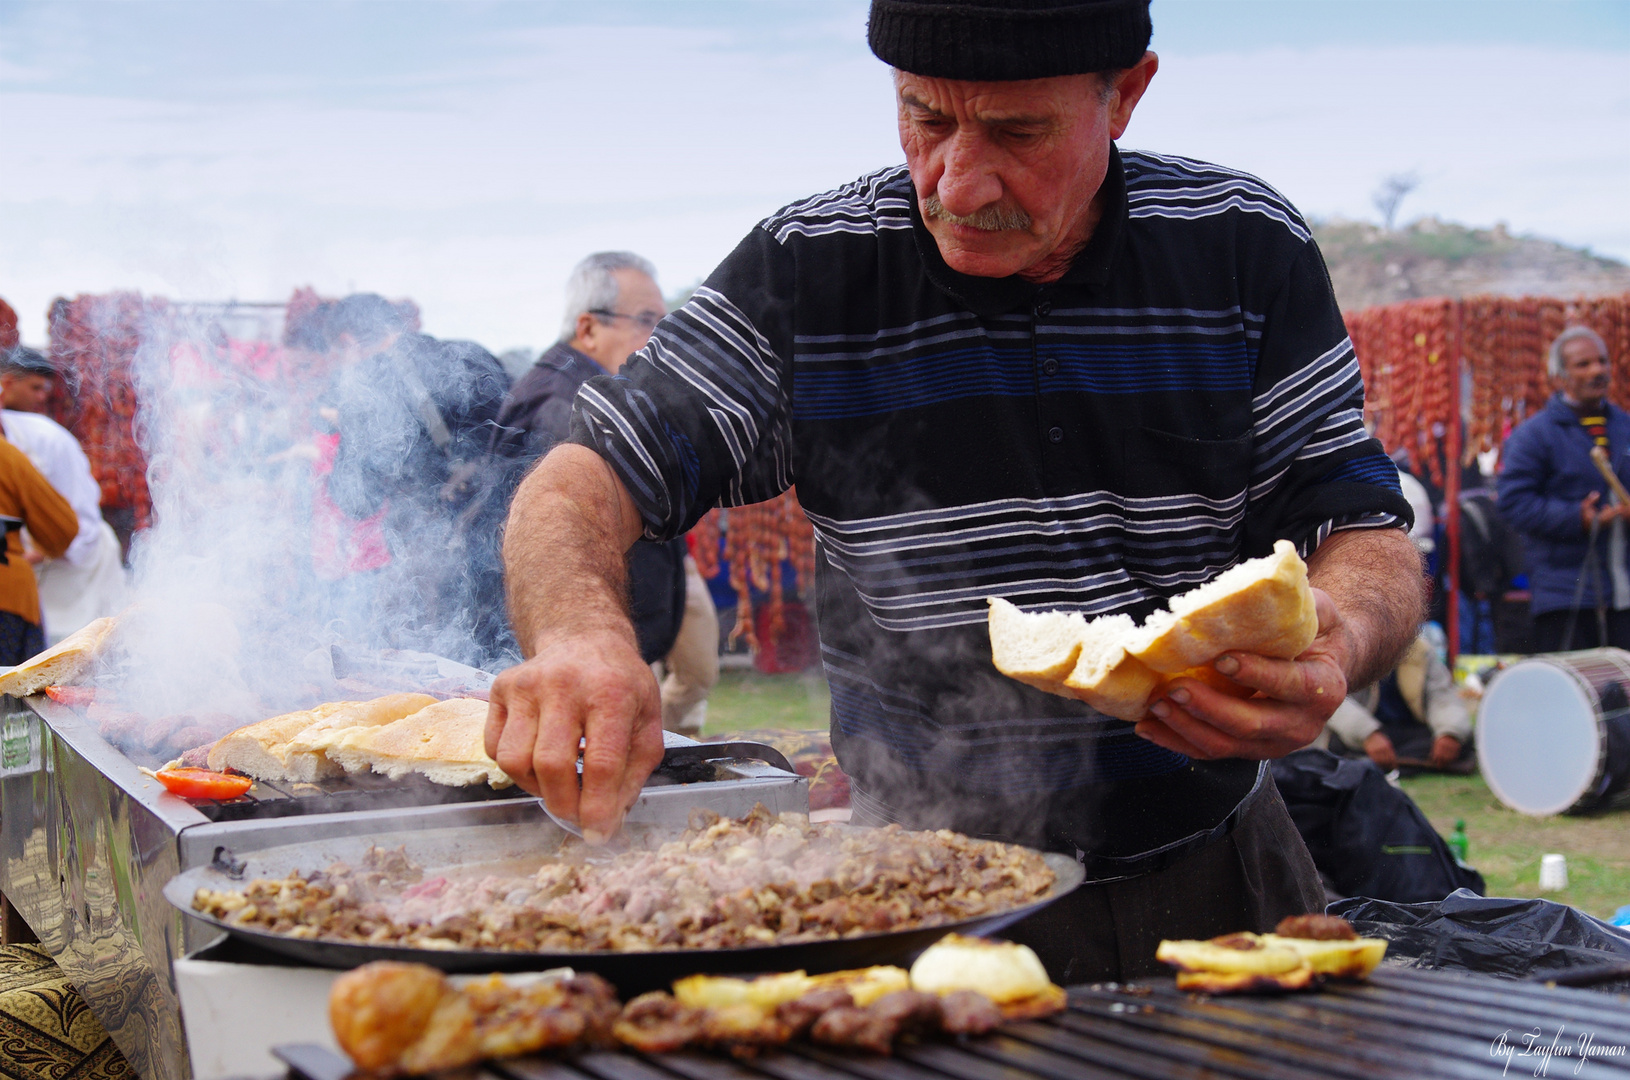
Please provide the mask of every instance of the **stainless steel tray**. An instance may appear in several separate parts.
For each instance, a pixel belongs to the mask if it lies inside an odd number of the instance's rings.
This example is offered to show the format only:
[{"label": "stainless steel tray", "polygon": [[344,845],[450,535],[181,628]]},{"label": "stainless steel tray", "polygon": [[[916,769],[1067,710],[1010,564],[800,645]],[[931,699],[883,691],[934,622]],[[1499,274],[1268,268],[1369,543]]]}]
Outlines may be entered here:
[{"label": "stainless steel tray", "polygon": [[261,849],[239,859],[224,850],[214,864],[183,871],[164,886],[165,899],[191,917],[214,926],[243,941],[314,966],[345,969],[376,960],[418,961],[451,972],[518,971],[564,966],[600,974],[616,985],[625,998],[650,989],[665,988],[675,979],[694,973],[740,973],[796,970],[829,971],[879,964],[905,964],[945,933],[992,934],[1045,906],[1080,885],[1084,868],[1069,856],[1049,853],[1042,856],[1058,878],[1048,897],[1024,906],[958,922],[805,943],[708,950],[537,953],[500,950],[446,950],[301,939],[233,925],[191,909],[196,889],[236,890],[255,878],[279,879],[293,872],[310,873],[340,861],[359,865],[369,847],[400,848],[430,876],[453,869],[537,859],[558,849],[565,834],[553,825],[511,824],[468,828],[419,830],[311,841]]}]

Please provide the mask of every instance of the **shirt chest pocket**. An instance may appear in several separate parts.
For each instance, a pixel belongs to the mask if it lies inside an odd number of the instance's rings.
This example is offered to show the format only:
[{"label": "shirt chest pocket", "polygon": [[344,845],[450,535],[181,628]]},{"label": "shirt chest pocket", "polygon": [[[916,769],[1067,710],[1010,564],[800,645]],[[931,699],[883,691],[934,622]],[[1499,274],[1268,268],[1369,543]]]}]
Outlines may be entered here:
[{"label": "shirt chest pocket", "polygon": [[1123,456],[1126,479],[1125,495],[1135,498],[1198,496],[1211,501],[1229,501],[1242,496],[1250,483],[1252,455],[1252,436],[1248,433],[1232,438],[1196,438],[1145,426],[1124,433]]}]

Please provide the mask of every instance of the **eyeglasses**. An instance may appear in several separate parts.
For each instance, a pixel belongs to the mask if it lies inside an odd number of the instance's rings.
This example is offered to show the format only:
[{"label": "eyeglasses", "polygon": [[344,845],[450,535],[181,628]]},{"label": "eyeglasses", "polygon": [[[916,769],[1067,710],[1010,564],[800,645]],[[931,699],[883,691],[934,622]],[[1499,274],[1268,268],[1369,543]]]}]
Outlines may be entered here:
[{"label": "eyeglasses", "polygon": [[588,313],[606,319],[628,319],[649,332],[654,329],[664,316],[658,313],[648,311],[635,314],[629,314],[603,309],[590,309]]}]

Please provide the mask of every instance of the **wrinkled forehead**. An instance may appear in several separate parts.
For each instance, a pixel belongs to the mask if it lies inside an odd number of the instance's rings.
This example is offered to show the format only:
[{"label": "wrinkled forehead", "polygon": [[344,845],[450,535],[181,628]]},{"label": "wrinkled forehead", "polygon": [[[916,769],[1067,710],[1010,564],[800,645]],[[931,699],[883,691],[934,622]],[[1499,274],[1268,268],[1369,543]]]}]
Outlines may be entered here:
[{"label": "wrinkled forehead", "polygon": [[1586,337],[1577,337],[1564,342],[1560,351],[1565,363],[1571,365],[1606,360],[1605,356],[1592,340]]},{"label": "wrinkled forehead", "polygon": [[980,81],[947,79],[919,75],[898,70],[893,71],[897,100],[903,106],[943,115],[971,115],[988,122],[1047,118],[1069,113],[1098,98],[1103,84],[1101,74],[1070,75],[1028,80]]}]

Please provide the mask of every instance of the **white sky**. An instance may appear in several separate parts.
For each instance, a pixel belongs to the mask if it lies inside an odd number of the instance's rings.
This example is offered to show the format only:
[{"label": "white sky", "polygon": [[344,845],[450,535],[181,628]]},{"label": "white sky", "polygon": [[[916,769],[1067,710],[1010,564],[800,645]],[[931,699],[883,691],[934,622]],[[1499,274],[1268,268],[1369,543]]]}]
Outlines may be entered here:
[{"label": "white sky", "polygon": [[[0,2],[0,293],[20,311],[24,340],[40,344],[51,297],[124,288],[180,299],[279,299],[308,283],[328,295],[363,289],[417,300],[430,334],[474,339],[494,350],[548,344],[559,321],[561,288],[572,263],[592,249],[632,248],[653,259],[668,292],[702,279],[758,219],[787,202],[900,160],[887,71],[864,46],[865,2],[469,3]],[[1190,155],[1257,172],[1311,215],[1376,219],[1369,196],[1387,174],[1415,171],[1423,183],[1403,204],[1402,220],[1426,214],[1546,236],[1630,260],[1630,3],[1553,0],[1156,0],[1153,10],[1162,68],[1123,145]]]}]

